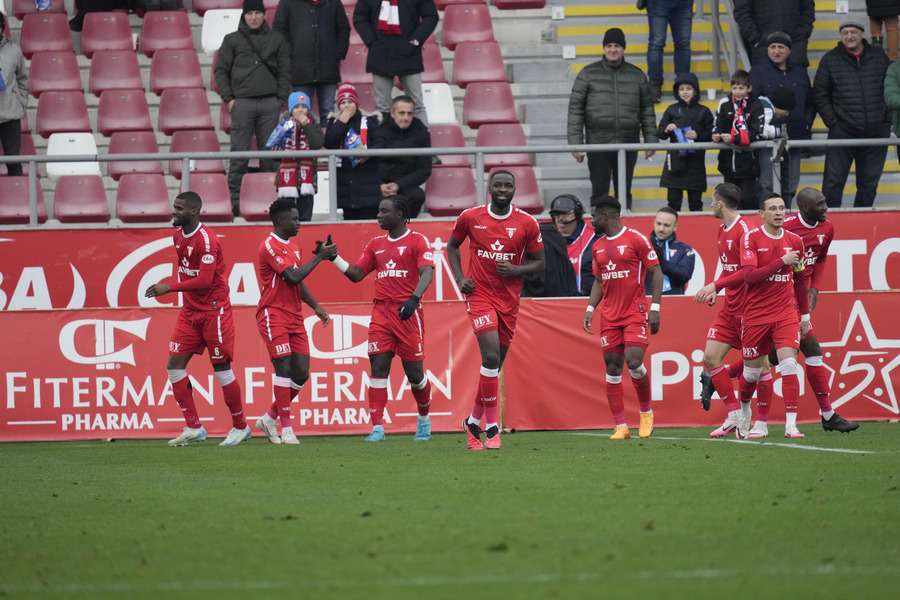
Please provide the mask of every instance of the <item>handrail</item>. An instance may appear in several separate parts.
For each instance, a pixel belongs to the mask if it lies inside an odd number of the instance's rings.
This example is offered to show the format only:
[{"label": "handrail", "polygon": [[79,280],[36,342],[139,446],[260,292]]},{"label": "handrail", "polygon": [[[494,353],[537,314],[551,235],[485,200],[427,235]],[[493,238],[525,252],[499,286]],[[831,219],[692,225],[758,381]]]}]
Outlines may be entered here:
[{"label": "handrail", "polygon": [[[733,0],[702,0],[697,9],[703,15],[702,2],[709,6],[713,32],[713,74],[721,79],[721,59],[725,60],[729,73],[732,73],[739,68],[738,57],[745,69],[749,69],[751,64],[750,57],[746,48],[738,26],[734,18],[734,4]],[[719,7],[721,1],[725,8],[725,13],[730,31],[726,34],[722,28]],[[723,56],[722,45],[726,50]]]}]

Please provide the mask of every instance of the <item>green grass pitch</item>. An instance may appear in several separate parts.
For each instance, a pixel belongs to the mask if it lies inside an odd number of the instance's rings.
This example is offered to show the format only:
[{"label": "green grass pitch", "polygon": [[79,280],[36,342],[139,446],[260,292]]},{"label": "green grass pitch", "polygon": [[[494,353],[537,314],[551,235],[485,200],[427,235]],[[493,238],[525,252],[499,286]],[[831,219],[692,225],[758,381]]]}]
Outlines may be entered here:
[{"label": "green grass pitch", "polygon": [[0,598],[552,598],[880,598],[894,597],[900,586],[900,452],[897,424],[864,423],[859,431],[845,436],[805,424],[803,441],[771,437],[765,443],[709,440],[707,429],[658,429],[650,440],[608,441],[609,432],[535,432],[504,435],[501,451],[468,452],[463,433],[436,435],[429,443],[414,443],[411,435],[390,435],[384,444],[365,444],[360,437],[308,437],[298,447],[271,446],[260,435],[235,448],[218,447],[219,440],[173,449],[160,440],[139,441],[0,444]]}]

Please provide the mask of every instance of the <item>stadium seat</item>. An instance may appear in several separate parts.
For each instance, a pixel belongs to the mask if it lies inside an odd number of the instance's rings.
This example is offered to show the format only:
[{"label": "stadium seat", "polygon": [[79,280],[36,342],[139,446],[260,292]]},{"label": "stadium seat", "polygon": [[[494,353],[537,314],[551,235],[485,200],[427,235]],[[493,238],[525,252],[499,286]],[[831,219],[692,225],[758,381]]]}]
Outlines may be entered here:
[{"label": "stadium seat", "polygon": [[424,70],[422,74],[422,83],[446,83],[446,77],[439,45],[435,42],[433,37],[430,37],[423,47],[423,54]]},{"label": "stadium seat", "polygon": [[500,47],[497,42],[491,41],[489,42],[463,42],[458,44],[454,53],[453,70],[453,80],[456,85],[465,89],[469,83],[476,82],[507,81],[506,72]]},{"label": "stadium seat", "polygon": [[[92,133],[86,132],[70,132],[66,133],[54,133],[49,138],[47,146],[47,156],[84,155],[91,158],[96,158],[97,152],[97,146]],[[64,176],[75,175],[101,175],[99,162],[93,161],[83,161],[81,162],[46,162],[46,170],[48,178],[52,181],[56,181]]]},{"label": "stadium seat", "polygon": [[121,90],[115,89],[104,91],[100,96],[97,121],[97,129],[103,136],[108,137],[118,131],[151,131],[152,127],[146,95],[143,89],[131,90]]},{"label": "stadium seat", "polygon": [[479,82],[468,85],[465,94],[463,106],[463,120],[465,125],[476,129],[484,123],[502,123],[519,122],[510,84],[505,82]]},{"label": "stadium seat", "polygon": [[82,54],[91,59],[97,51],[134,51],[134,40],[128,14],[123,12],[90,12],[85,15],[81,37]]},{"label": "stadium seat", "polygon": [[536,9],[544,8],[546,4],[546,0],[492,0],[491,4],[498,9],[503,10]]},{"label": "stadium seat", "polygon": [[[181,130],[175,132],[172,137],[169,151],[173,153],[180,152],[217,152],[221,151],[216,132],[212,130]],[[190,166],[192,173],[226,173],[222,159],[197,160],[191,159]],[[169,172],[178,179],[182,179],[182,160],[169,160]]]},{"label": "stadium seat", "polygon": [[[34,140],[31,134],[23,130],[21,140],[21,145],[19,153],[22,156],[36,156],[37,153]],[[8,173],[7,165],[5,163],[0,165],[0,176],[6,176]],[[23,161],[22,165],[23,171],[23,175],[28,175],[30,171],[29,163]],[[0,156],[5,155],[1,144],[0,145]],[[40,176],[40,172],[38,170],[38,176]]]},{"label": "stadium seat", "polygon": [[167,135],[171,135],[175,130],[190,129],[213,129],[209,106],[205,89],[200,88],[165,89],[160,97],[158,126],[161,131]]},{"label": "stadium seat", "polygon": [[[344,8],[349,10],[351,15],[352,15],[353,10],[354,10],[358,0],[341,0],[342,4]],[[352,19],[351,22],[352,24]]]},{"label": "stadium seat", "polygon": [[[316,194],[314,196],[313,214],[330,215],[330,180],[328,170],[323,170],[318,173],[317,180]],[[338,219],[343,215],[343,209],[337,209]]]},{"label": "stadium seat", "polygon": [[364,44],[358,44],[356,45],[350,45],[345,59],[340,64],[340,72],[342,81],[352,83],[355,85],[365,83],[371,83],[372,79],[372,75],[366,72],[366,62],[368,54],[368,50]]},{"label": "stadium seat", "polygon": [[[111,134],[108,150],[108,154],[157,154],[159,150],[154,131],[118,131]],[[164,174],[160,160],[148,160],[146,161],[108,161],[107,166],[109,176],[117,181],[124,175],[133,173],[144,174]]]},{"label": "stadium seat", "polygon": [[[512,204],[516,207],[530,214],[539,214],[543,211],[543,207],[535,173],[533,167],[529,166],[504,166],[503,169],[507,170],[514,175],[516,189]],[[490,201],[490,193],[486,191],[485,202]]]},{"label": "stadium seat", "polygon": [[70,30],[66,14],[58,12],[27,13],[22,24],[20,46],[25,57],[30,60],[35,52],[46,51],[74,51]]},{"label": "stadium seat", "polygon": [[[190,190],[200,195],[203,204],[200,218],[205,222],[232,222],[233,218],[230,194],[225,174],[219,173],[200,173],[190,175]],[[182,182],[181,191],[187,191]]]},{"label": "stadium seat", "polygon": [[494,41],[494,37],[489,9],[486,4],[451,4],[445,10],[442,22],[442,45],[454,51],[458,43],[465,42],[477,42]]},{"label": "stadium seat", "polygon": [[192,49],[183,49],[179,50],[161,50],[156,52],[152,58],[150,72],[150,90],[157,95],[161,95],[163,90],[174,88],[204,88],[199,59],[197,53]]},{"label": "stadium seat", "polygon": [[439,11],[445,11],[448,6],[456,4],[465,4],[467,5],[483,3],[485,0],[435,0],[435,4]]},{"label": "stadium seat", "polygon": [[236,9],[240,11],[242,7],[242,0],[193,0],[193,11],[200,16],[205,18],[208,12],[226,9],[234,10]]},{"label": "stadium seat", "polygon": [[[486,123],[477,130],[476,146],[488,147],[493,146],[528,146],[522,125],[515,123]],[[484,166],[486,173],[496,168],[512,166],[531,166],[531,161],[528,154],[484,154]]]},{"label": "stadium seat", "polygon": [[256,173],[246,173],[243,177],[240,192],[240,215],[249,221],[269,221],[268,211],[269,207],[277,198],[277,191],[275,184],[278,173],[258,172]]},{"label": "stadium seat", "polygon": [[114,89],[143,89],[143,84],[137,54],[132,50],[102,50],[94,53],[91,62],[89,84],[90,92],[99,97],[103,91]]},{"label": "stadium seat", "polygon": [[467,209],[477,205],[477,197],[472,169],[467,167],[450,167],[434,169],[431,176],[426,183],[426,198],[425,205],[429,213],[433,216],[455,216]]},{"label": "stadium seat", "polygon": [[[29,185],[28,177],[23,175],[14,177],[0,177],[0,225],[15,225],[28,224],[30,220]],[[40,183],[37,184],[37,201],[38,223],[44,223],[47,219],[43,195]]]},{"label": "stadium seat", "polygon": [[218,87],[215,76],[215,70],[218,59],[218,50],[216,50],[213,55],[211,67],[210,72],[210,90],[217,94],[219,93]]},{"label": "stadium seat", "polygon": [[[461,128],[457,125],[430,125],[431,143],[433,148],[462,148],[466,147],[464,136]],[[454,167],[469,167],[469,161],[468,155],[462,154],[454,155],[439,155],[441,163],[434,165],[435,168]]]},{"label": "stadium seat", "polygon": [[73,51],[41,51],[33,54],[29,70],[31,94],[38,99],[42,93],[50,91],[81,91],[82,87],[80,74],[77,59]]},{"label": "stadium seat", "polygon": [[156,51],[164,49],[176,49],[193,48],[193,41],[189,19],[186,12],[180,11],[153,11],[145,13],[140,37],[141,51],[147,56],[151,58]]},{"label": "stadium seat", "polygon": [[359,107],[366,111],[373,112],[376,110],[372,83],[358,83],[353,85],[356,89],[360,100],[360,105]]},{"label": "stadium seat", "polygon": [[422,88],[424,101],[429,124],[447,124],[458,125],[452,93],[449,84],[445,83],[423,83]]},{"label": "stadium seat", "polygon": [[27,110],[21,120],[21,129],[22,133],[31,131]]},{"label": "stadium seat", "polygon": [[126,174],[121,177],[118,185],[116,199],[116,217],[126,223],[146,223],[151,222],[160,223],[168,221],[172,218],[172,211],[169,202],[169,195],[165,179],[162,174]]},{"label": "stadium seat", "polygon": [[364,44],[363,40],[356,30],[356,29],[353,25],[353,14],[355,7],[355,3],[348,8],[346,2],[344,5],[345,9],[345,13],[350,24],[351,28],[349,42],[351,45],[360,44]]},{"label": "stadium seat", "polygon": [[42,94],[38,102],[36,117],[36,130],[43,138],[47,138],[54,132],[87,132],[91,131],[85,98],[83,92],[69,91],[67,92],[55,92]]},{"label": "stadium seat", "polygon": [[201,47],[204,53],[211,56],[219,50],[226,35],[237,30],[241,20],[242,10],[239,3],[237,9],[227,9],[209,10],[204,17],[201,32]]},{"label": "stadium seat", "polygon": [[52,2],[49,9],[42,11],[38,11],[33,0],[13,0],[13,14],[17,19],[22,20],[27,14],[32,13],[44,14],[51,13],[66,13],[65,2]]},{"label": "stadium seat", "polygon": [[[274,20],[274,16],[277,8],[267,8],[265,12],[265,17],[266,21],[270,28],[272,28]],[[351,41],[352,43],[352,36]]]},{"label": "stadium seat", "polygon": [[68,175],[60,178],[57,183],[54,199],[54,211],[56,219],[63,223],[108,223],[110,216],[103,182],[101,175]]},{"label": "stadium seat", "polygon": [[264,7],[266,10],[270,9],[276,9],[279,2],[279,0],[264,0],[263,5],[264,3]]}]

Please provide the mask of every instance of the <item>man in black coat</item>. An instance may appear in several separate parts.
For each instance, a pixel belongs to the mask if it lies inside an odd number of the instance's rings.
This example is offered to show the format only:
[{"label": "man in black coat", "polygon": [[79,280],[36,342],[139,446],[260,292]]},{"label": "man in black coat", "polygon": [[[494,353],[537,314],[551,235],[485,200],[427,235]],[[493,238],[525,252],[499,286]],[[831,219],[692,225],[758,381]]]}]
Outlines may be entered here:
[{"label": "man in black coat", "polygon": [[815,0],[735,0],[734,15],[742,36],[751,54],[751,65],[765,58],[767,54],[766,40],[769,34],[778,31],[787,33],[791,38],[793,45],[793,61],[804,67],[808,67],[807,44],[812,33],[815,20]]},{"label": "man in black coat", "polygon": [[405,93],[412,98],[415,104],[415,116],[427,126],[428,122],[422,92],[421,74],[424,70],[422,47],[437,26],[439,17],[434,0],[390,0],[391,10],[382,12],[382,0],[359,0],[354,11],[353,24],[368,49],[366,71],[373,74],[373,91],[377,111],[386,112],[390,109],[394,79],[398,77]]},{"label": "man in black coat", "polygon": [[[822,58],[814,79],[813,98],[815,106],[829,130],[828,139],[886,138],[890,136],[891,112],[884,100],[884,80],[890,61],[881,48],[872,46],[863,38],[864,26],[855,20],[847,20],[840,25],[841,41]],[[827,147],[822,189],[829,207],[840,207],[844,188],[851,166],[855,161],[857,191],[853,207],[872,207],[887,153],[887,146],[862,147]]]},{"label": "man in black coat", "polygon": [[[432,157],[427,155],[383,157],[378,160],[382,197],[398,195],[404,196],[409,200],[410,218],[417,218],[425,199],[425,193],[420,186],[430,177],[432,170]],[[430,131],[414,114],[414,103],[411,97],[404,95],[394,97],[390,112],[383,115],[381,130],[385,141],[385,148],[394,149],[421,148],[431,148]]]}]

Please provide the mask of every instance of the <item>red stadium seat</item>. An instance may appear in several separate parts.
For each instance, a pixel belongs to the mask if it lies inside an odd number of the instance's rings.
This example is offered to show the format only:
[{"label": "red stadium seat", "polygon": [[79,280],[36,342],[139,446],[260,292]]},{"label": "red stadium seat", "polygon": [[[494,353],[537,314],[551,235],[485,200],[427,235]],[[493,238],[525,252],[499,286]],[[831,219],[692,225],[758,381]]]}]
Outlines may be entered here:
[{"label": "red stadium seat", "polygon": [[277,190],[275,186],[277,179],[277,173],[258,172],[256,173],[246,173],[243,177],[240,192],[240,215],[249,221],[265,221],[269,220],[268,208],[277,198]]},{"label": "red stadium seat", "polygon": [[[341,0],[342,4],[345,9],[349,10],[351,16],[353,11],[354,10],[358,0]],[[352,19],[350,21],[352,24]]]},{"label": "red stadium seat", "polygon": [[512,123],[519,122],[510,85],[506,82],[479,82],[467,85],[463,106],[463,120],[466,125],[472,128],[477,128],[486,123]]},{"label": "red stadium seat", "polygon": [[54,211],[56,219],[63,223],[107,223],[110,218],[104,186],[101,175],[69,175],[60,177],[57,183],[54,199]]},{"label": "red stadium seat", "polygon": [[[530,214],[539,214],[544,211],[534,169],[530,166],[505,166],[502,168],[514,174],[516,190],[512,203],[512,205]],[[489,192],[486,192],[485,202],[490,201],[490,197]]]},{"label": "red stadium seat", "polygon": [[141,34],[141,51],[147,56],[151,58],[156,51],[166,49],[180,49],[193,48],[193,40],[190,23],[186,12],[180,11],[153,11],[145,13]]},{"label": "red stadium seat", "polygon": [[444,14],[442,25],[442,43],[446,47],[454,51],[457,44],[463,42],[475,42],[494,41],[493,29],[488,7],[484,4],[454,4],[447,7]]},{"label": "red stadium seat", "polygon": [[270,28],[273,26],[274,19],[276,8],[268,8],[265,12],[265,17],[266,21]]},{"label": "red stadium seat", "polygon": [[[461,128],[457,125],[430,125],[429,129],[431,136],[431,140],[432,148],[462,148],[466,147],[464,136]],[[469,167],[469,160],[468,155],[462,154],[455,155],[439,155],[441,163],[434,168],[457,167]]]},{"label": "red stadium seat", "polygon": [[[108,154],[157,154],[159,150],[155,135],[152,131],[118,131],[111,134],[108,150]],[[163,174],[161,162],[157,160],[149,160],[147,161],[111,161],[107,163],[109,176],[118,181],[124,175],[133,173],[144,174]]]},{"label": "red stadium seat", "polygon": [[161,95],[163,90],[173,88],[204,88],[199,59],[197,53],[192,49],[182,49],[178,50],[160,50],[155,53],[152,59],[150,73],[150,89],[154,94]]},{"label": "red stadium seat", "polygon": [[[203,16],[208,10],[227,9],[242,9],[242,0],[193,0],[193,9],[196,14]],[[277,7],[277,1],[275,5]]]},{"label": "red stadium seat", "polygon": [[42,137],[47,138],[53,133],[60,132],[90,132],[91,128],[85,98],[83,92],[70,91],[66,92],[54,92],[42,94],[38,102],[36,121],[36,130]]},{"label": "red stadium seat", "polygon": [[[199,194],[202,200],[201,221],[206,222],[230,222],[234,219],[231,204],[230,193],[225,175],[221,173],[200,173],[190,175],[190,190]],[[182,182],[181,191],[187,191]]]},{"label": "red stadium seat", "polygon": [[467,5],[483,3],[484,0],[435,0],[435,4],[439,11],[445,11],[448,6],[458,4],[465,4]]},{"label": "red stadium seat", "polygon": [[[476,146],[528,146],[523,128],[519,123],[486,123],[477,130]],[[484,166],[486,173],[496,168],[512,166],[531,166],[531,161],[528,154],[484,154]]]},{"label": "red stadium seat", "polygon": [[91,63],[89,85],[91,93],[99,97],[103,91],[114,89],[142,89],[143,85],[137,55],[133,50],[102,50],[94,53]]},{"label": "red stadium seat", "polygon": [[422,83],[446,83],[446,78],[440,48],[432,36],[423,46],[423,52],[424,70],[422,74]]},{"label": "red stadium seat", "polygon": [[503,10],[532,9],[539,9],[544,8],[546,4],[546,0],[492,0],[491,4],[498,9]]},{"label": "red stadium seat", "polygon": [[271,9],[275,9],[279,3],[279,0],[264,0],[263,4],[266,10]]},{"label": "red stadium seat", "polygon": [[[212,130],[181,130],[175,132],[172,137],[169,151],[173,153],[180,152],[217,152],[221,151],[216,132]],[[192,160],[190,168],[193,173],[226,173],[222,159],[206,160]],[[169,160],[169,172],[178,179],[182,179],[182,160]]]},{"label": "red stadium seat", "polygon": [[48,12],[27,14],[22,24],[20,46],[25,57],[30,59],[35,52],[46,51],[74,51],[70,30],[66,14],[57,12]]},{"label": "red stadium seat", "polygon": [[[29,188],[28,177],[23,175],[14,177],[0,177],[0,224],[5,225],[28,224],[30,220]],[[43,224],[47,220],[42,189],[39,181],[37,187],[37,200],[38,222]]]},{"label": "red stadium seat", "polygon": [[353,26],[353,14],[355,7],[355,1],[354,4],[348,8],[345,2],[344,6],[345,8],[345,13],[349,22],[351,26],[351,30],[350,34],[349,43],[352,45],[360,44],[364,44],[363,40],[356,30],[355,26]]},{"label": "red stadium seat", "polygon": [[368,50],[364,44],[350,45],[346,57],[340,64],[340,73],[343,81],[355,84],[371,83],[372,79],[372,75],[366,72],[366,62],[368,54]]},{"label": "red stadium seat", "polygon": [[107,90],[101,94],[98,111],[97,128],[102,135],[108,137],[118,131],[151,131],[152,127],[147,100],[143,89],[137,90]]},{"label": "red stadium seat", "polygon": [[478,82],[507,81],[505,68],[499,44],[493,41],[488,42],[465,42],[458,44],[454,53],[453,70],[453,78],[455,85],[465,89],[469,83]]},{"label": "red stadium seat", "polygon": [[169,202],[169,196],[165,178],[162,174],[125,174],[119,182],[116,199],[116,216],[125,223],[144,223],[151,222],[160,223],[168,221],[172,218],[172,212]]},{"label": "red stadium seat", "polygon": [[77,59],[73,51],[42,51],[33,54],[29,71],[31,94],[38,99],[42,93],[50,91],[82,91],[81,79]]},{"label": "red stadium seat", "polygon": [[62,13],[64,17],[66,13],[65,2],[52,2],[49,9],[42,11],[38,11],[33,0],[13,0],[13,13],[16,18],[22,21],[26,15],[30,13],[46,14],[49,13]]},{"label": "red stadium seat", "polygon": [[450,167],[434,169],[426,184],[426,198],[425,205],[429,213],[433,216],[454,216],[469,208],[477,206],[477,196],[472,168],[467,167]]},{"label": "red stadium seat", "polygon": [[97,51],[134,51],[134,42],[128,14],[123,12],[90,12],[85,15],[81,37],[82,54],[91,59]]},{"label": "red stadium seat", "polygon": [[163,133],[170,135],[177,130],[213,129],[209,106],[205,88],[180,88],[164,90],[160,98],[158,126]]},{"label": "red stadium seat", "polygon": [[366,111],[372,112],[376,111],[373,87],[372,83],[358,83],[353,85],[356,89],[360,100],[360,105],[359,107]]},{"label": "red stadium seat", "polygon": [[27,111],[26,111],[21,120],[21,129],[23,133],[25,132],[29,132],[31,131],[29,122],[28,117]]},{"label": "red stadium seat", "polygon": [[[36,149],[34,140],[31,134],[23,130],[21,138],[21,145],[19,153],[22,156],[36,156]],[[0,165],[0,176],[5,176],[9,173],[6,163]],[[30,171],[28,162],[23,162],[22,165],[23,171],[23,175],[27,176]],[[0,156],[5,155],[1,144],[0,145]],[[38,176],[40,176],[40,171],[38,171]]]}]

